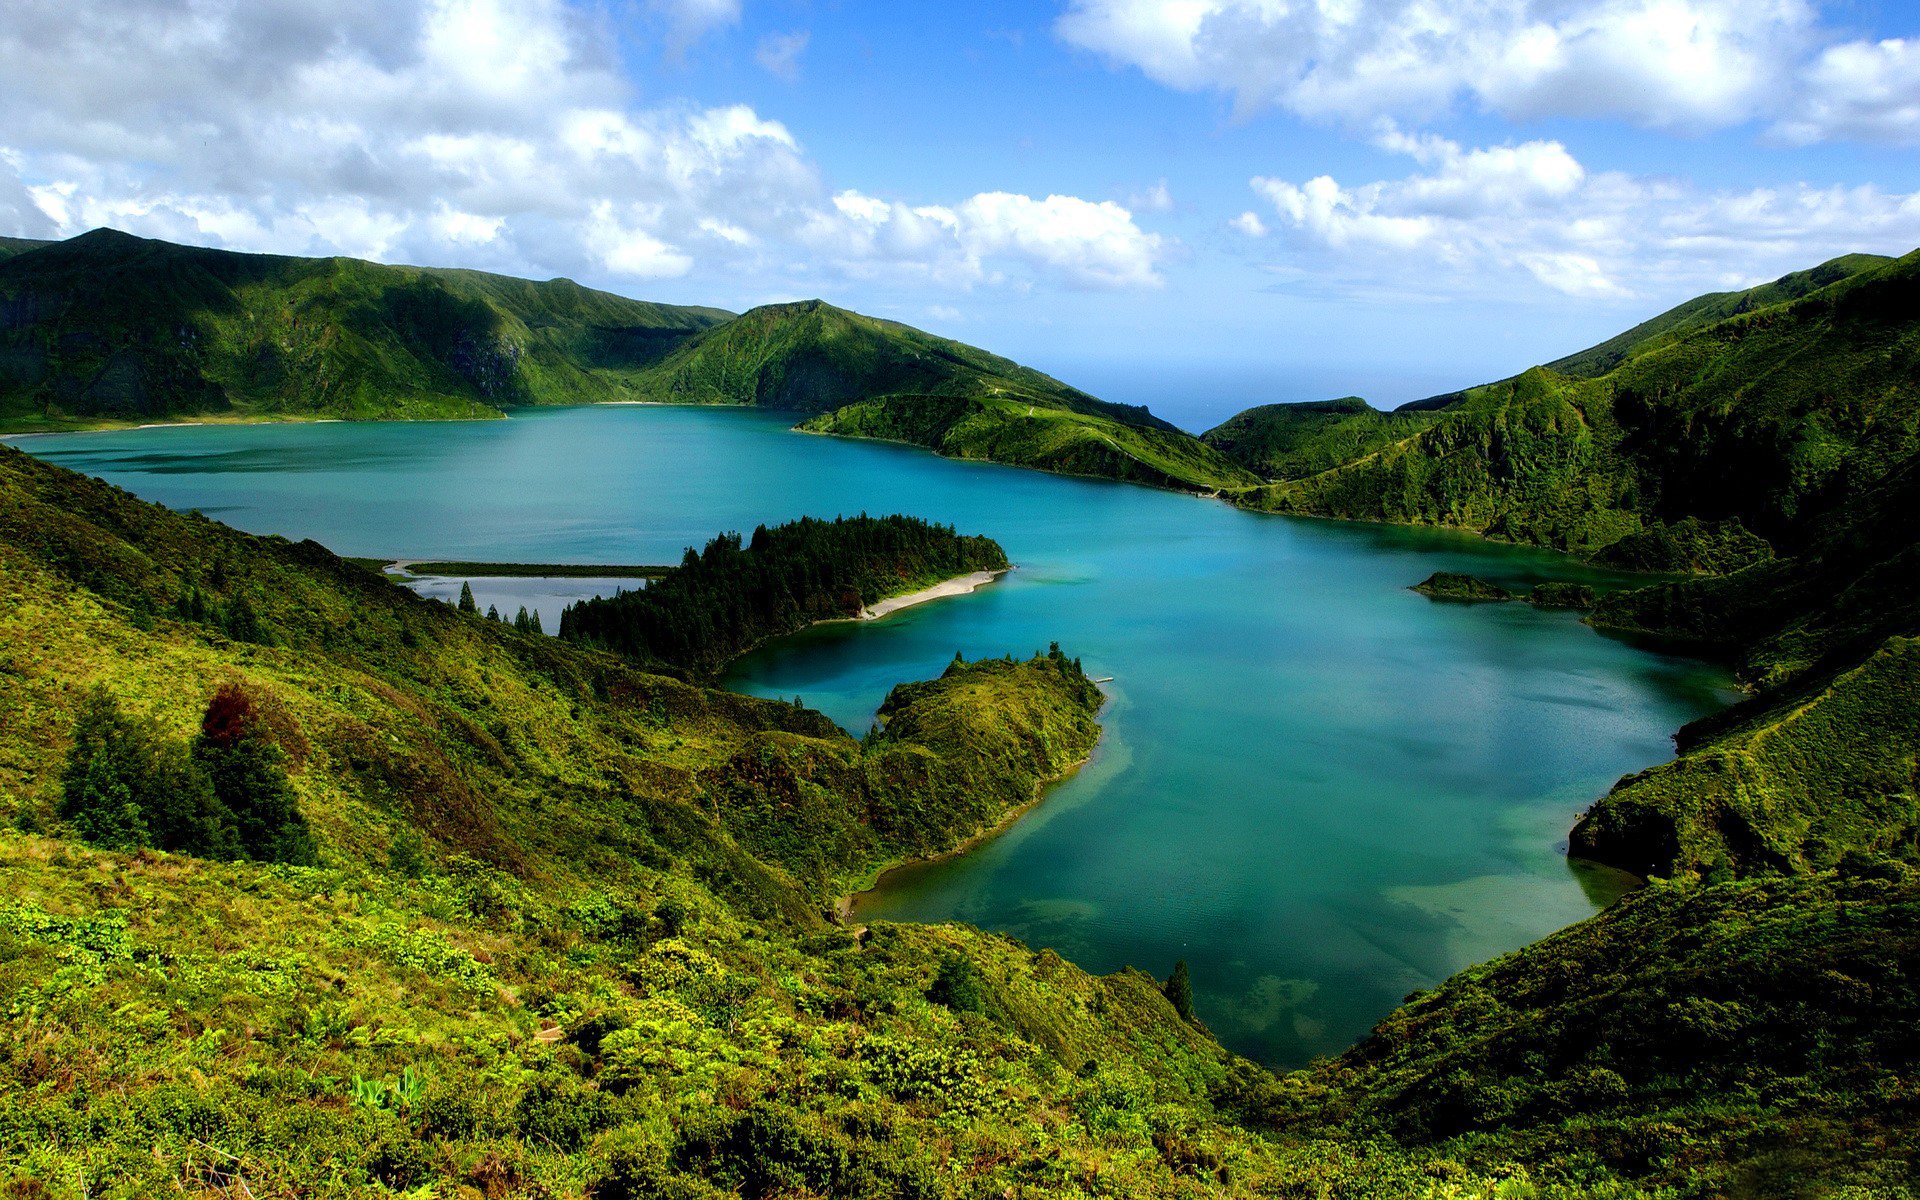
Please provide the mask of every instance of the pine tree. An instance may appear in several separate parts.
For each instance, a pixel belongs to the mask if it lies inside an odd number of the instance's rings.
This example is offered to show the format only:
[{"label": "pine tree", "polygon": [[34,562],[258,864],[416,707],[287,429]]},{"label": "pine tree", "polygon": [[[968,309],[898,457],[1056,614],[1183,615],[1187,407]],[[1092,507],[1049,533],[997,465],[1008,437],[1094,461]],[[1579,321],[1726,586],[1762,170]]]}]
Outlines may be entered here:
[{"label": "pine tree", "polygon": [[284,754],[270,736],[251,696],[238,684],[227,683],[216,691],[204,715],[201,733],[194,743],[193,756],[206,772],[215,798],[232,815],[239,851],[248,857],[264,861],[310,864],[318,860],[315,844],[298,808],[284,766]]},{"label": "pine tree", "polygon": [[1184,1020],[1190,1023],[1195,1023],[1191,982],[1187,963],[1184,959],[1177,962],[1164,988],[1164,993],[1178,1015]]},{"label": "pine tree", "polygon": [[490,605],[486,616],[489,621],[500,622],[502,619],[496,606]]},{"label": "pine tree", "polygon": [[538,609],[535,609],[531,612],[529,624],[529,631],[536,634],[545,634]]},{"label": "pine tree", "polygon": [[477,605],[469,582],[463,581],[457,605],[459,611],[470,614],[477,614]]},{"label": "pine tree", "polygon": [[234,857],[239,849],[231,817],[217,799],[207,774],[178,741],[167,738],[155,723],[126,716],[106,688],[97,688],[82,703],[62,778],[63,794],[59,813],[89,843],[119,849],[150,845],[164,850],[220,858]]},{"label": "pine tree", "polygon": [[529,632],[531,627],[528,611],[522,604],[513,620],[513,627],[520,632]]}]

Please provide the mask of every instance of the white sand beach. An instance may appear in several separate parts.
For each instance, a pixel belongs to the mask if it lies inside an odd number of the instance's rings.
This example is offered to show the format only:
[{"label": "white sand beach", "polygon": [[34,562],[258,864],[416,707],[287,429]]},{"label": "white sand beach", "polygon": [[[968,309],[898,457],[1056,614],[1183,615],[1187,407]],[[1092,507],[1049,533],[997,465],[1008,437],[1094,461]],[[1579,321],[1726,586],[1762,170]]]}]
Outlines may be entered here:
[{"label": "white sand beach", "polygon": [[947,580],[926,589],[883,600],[863,610],[859,619],[864,620],[879,619],[902,609],[933,600],[967,594],[999,578],[1006,570],[994,571],[981,571]]}]

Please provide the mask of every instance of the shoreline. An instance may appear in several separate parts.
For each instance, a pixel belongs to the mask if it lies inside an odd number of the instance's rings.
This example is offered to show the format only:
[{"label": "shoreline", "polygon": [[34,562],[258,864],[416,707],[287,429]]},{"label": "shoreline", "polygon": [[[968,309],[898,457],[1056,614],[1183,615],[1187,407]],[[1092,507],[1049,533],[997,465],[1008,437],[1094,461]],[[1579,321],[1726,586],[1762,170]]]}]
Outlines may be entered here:
[{"label": "shoreline", "polygon": [[976,572],[952,578],[914,592],[881,600],[863,609],[859,615],[851,620],[865,621],[878,620],[901,610],[935,600],[970,594],[978,589],[996,581],[1013,569],[1012,565],[997,570]]},{"label": "shoreline", "polygon": [[844,925],[855,918],[861,898],[878,891],[889,876],[902,870],[934,864],[963,856],[1007,832],[1048,797],[1053,790],[1079,773],[1097,753],[1104,738],[1104,729],[1101,737],[1087,754],[1069,764],[1055,775],[1035,782],[1033,798],[1003,813],[994,823],[976,832],[951,848],[932,855],[892,862],[877,868],[866,877],[863,886],[835,897],[832,906],[833,920]]}]

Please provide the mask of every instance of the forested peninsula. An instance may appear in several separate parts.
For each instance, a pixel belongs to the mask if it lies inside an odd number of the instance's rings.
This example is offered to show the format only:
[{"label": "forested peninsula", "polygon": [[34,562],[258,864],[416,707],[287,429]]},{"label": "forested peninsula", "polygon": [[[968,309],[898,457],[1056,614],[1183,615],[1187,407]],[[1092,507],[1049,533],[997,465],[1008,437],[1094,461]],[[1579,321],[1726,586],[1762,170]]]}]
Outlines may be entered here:
[{"label": "forested peninsula", "polygon": [[990,538],[957,534],[955,529],[904,516],[823,519],[806,518],[774,527],[758,526],[745,542],[738,533],[717,536],[698,552],[689,547],[681,565],[641,588],[574,603],[560,615],[559,637],[619,653],[640,662],[674,668],[709,678],[756,645],[821,621],[855,619],[876,603],[961,576],[1006,571],[1010,565],[1002,548]]}]

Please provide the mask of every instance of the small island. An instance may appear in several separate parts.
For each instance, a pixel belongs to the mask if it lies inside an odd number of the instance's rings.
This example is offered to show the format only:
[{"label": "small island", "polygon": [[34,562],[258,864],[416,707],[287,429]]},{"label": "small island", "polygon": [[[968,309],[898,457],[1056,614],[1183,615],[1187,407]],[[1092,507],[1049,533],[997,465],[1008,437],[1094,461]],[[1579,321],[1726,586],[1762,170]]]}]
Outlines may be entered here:
[{"label": "small island", "polygon": [[1467,603],[1506,602],[1519,599],[1515,594],[1489,582],[1468,574],[1452,572],[1436,572],[1409,589],[1434,599]]}]

